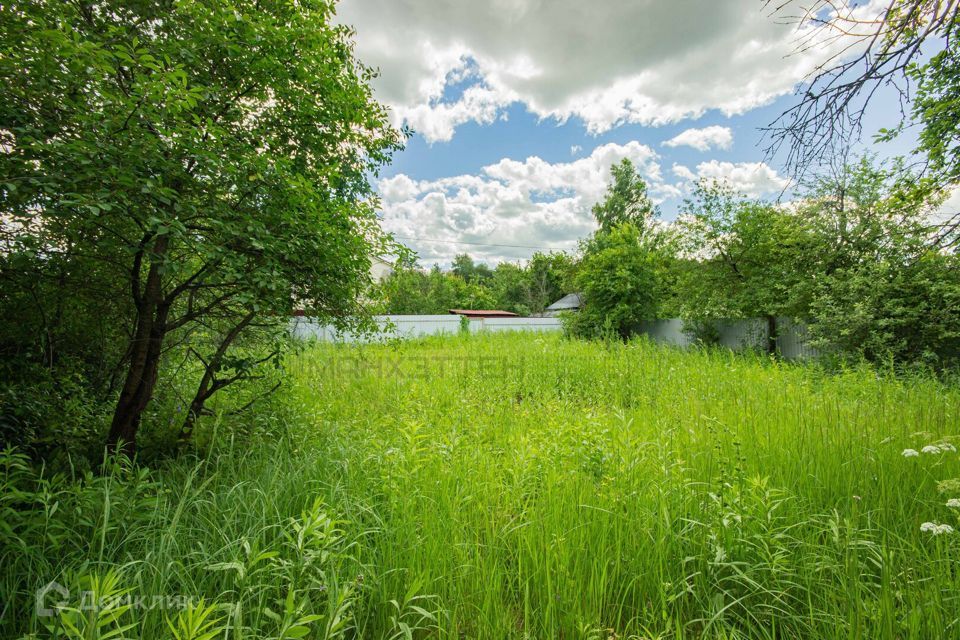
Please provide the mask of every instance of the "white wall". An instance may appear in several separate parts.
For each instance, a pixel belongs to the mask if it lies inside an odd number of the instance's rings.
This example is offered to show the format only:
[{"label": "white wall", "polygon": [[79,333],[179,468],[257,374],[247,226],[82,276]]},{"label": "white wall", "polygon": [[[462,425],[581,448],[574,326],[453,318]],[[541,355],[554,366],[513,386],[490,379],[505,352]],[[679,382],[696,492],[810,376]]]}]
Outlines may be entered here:
[{"label": "white wall", "polygon": [[[381,328],[380,338],[412,338],[442,334],[457,334],[461,329],[461,316],[449,314],[447,315],[396,315],[376,316],[375,320]],[[474,333],[484,331],[558,331],[562,329],[560,318],[518,318],[481,318],[469,320],[469,332]],[[347,332],[340,333],[332,327],[318,323],[310,318],[300,317],[292,319],[291,333],[296,337],[306,339],[312,338],[323,341],[342,342],[368,341],[377,337],[360,336]]]},{"label": "white wall", "polygon": [[[292,319],[291,333],[298,338],[335,342],[364,342],[373,340],[395,338],[413,338],[444,334],[452,335],[461,332],[461,316],[448,314],[444,315],[388,315],[374,317],[381,328],[380,336],[358,336],[348,332],[340,333],[333,328],[304,317]],[[715,322],[721,345],[736,351],[749,348],[763,350],[766,345],[766,320],[758,318],[737,320],[719,320]],[[516,331],[541,332],[562,331],[562,320],[556,317],[470,318],[468,326],[470,333]],[[778,318],[778,346],[784,358],[805,358],[817,355],[815,350],[809,345],[806,327],[787,318]],[[648,322],[641,325],[641,331],[655,341],[684,347],[692,344],[694,338],[684,330],[684,322],[679,317]]]}]

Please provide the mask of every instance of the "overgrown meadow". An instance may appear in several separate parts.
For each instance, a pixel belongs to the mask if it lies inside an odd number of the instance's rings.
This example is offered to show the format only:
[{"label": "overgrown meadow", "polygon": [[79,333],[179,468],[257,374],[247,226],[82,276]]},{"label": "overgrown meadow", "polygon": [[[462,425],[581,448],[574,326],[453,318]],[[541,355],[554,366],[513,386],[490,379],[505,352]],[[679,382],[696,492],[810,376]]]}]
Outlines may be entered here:
[{"label": "overgrown meadow", "polygon": [[[120,463],[79,480],[35,471],[13,453],[4,454],[0,467],[2,635],[81,638],[872,638],[960,638],[960,522],[960,457],[960,389],[927,377],[893,377],[869,368],[835,371],[724,351],[682,351],[645,342],[579,342],[544,334],[470,335],[363,347],[314,345],[288,363],[290,382],[243,432],[227,420],[209,421],[197,435],[206,453],[137,469]],[[38,616],[35,590],[53,580],[69,589],[51,616]]]}]

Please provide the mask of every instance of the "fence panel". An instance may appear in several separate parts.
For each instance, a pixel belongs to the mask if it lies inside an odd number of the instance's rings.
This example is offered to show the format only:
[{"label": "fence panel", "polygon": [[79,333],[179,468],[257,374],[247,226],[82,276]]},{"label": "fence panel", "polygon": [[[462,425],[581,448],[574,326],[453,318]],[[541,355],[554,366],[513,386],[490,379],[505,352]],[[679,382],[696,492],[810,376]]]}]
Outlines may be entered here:
[{"label": "fence panel", "polygon": [[[381,328],[381,334],[368,336],[342,332],[307,318],[294,318],[291,323],[291,333],[297,338],[349,343],[391,338],[414,338],[443,334],[452,335],[461,331],[461,317],[456,315],[392,315],[374,317]],[[719,344],[735,351],[750,349],[765,350],[767,342],[767,321],[762,318],[718,320],[713,323],[719,338]],[[468,328],[471,333],[512,331],[553,332],[562,331],[562,320],[556,317],[511,317],[507,318],[475,318],[468,321]],[[795,322],[788,318],[778,318],[778,347],[783,358],[800,359],[816,357],[819,353],[809,343],[809,335],[806,325]],[[640,327],[641,331],[655,341],[681,347],[690,346],[694,341],[692,334],[686,331],[683,320],[678,317],[645,322]]]},{"label": "fence panel", "polygon": [[777,318],[778,326],[777,346],[782,356],[787,359],[806,359],[815,358],[820,355],[819,351],[810,344],[810,334],[806,324],[796,322],[789,318]]},{"label": "fence panel", "polygon": [[506,318],[481,318],[476,329],[471,321],[471,330],[496,332],[515,331],[553,332],[562,330],[562,322],[560,318],[554,317],[510,317]]},{"label": "fence panel", "polygon": [[294,318],[291,324],[291,332],[294,337],[305,339],[314,339],[319,341],[349,343],[360,342],[390,338],[415,338],[425,336],[443,334],[456,334],[460,329],[460,320],[458,316],[448,315],[386,315],[373,318],[380,328],[380,334],[364,335],[346,331],[342,332],[331,326],[319,323],[309,318],[300,317]]},{"label": "fence panel", "polygon": [[684,324],[682,320],[678,318],[672,318],[670,319],[663,319],[645,322],[640,325],[640,330],[646,335],[655,341],[682,347],[689,346],[692,342],[692,338],[684,330]]}]

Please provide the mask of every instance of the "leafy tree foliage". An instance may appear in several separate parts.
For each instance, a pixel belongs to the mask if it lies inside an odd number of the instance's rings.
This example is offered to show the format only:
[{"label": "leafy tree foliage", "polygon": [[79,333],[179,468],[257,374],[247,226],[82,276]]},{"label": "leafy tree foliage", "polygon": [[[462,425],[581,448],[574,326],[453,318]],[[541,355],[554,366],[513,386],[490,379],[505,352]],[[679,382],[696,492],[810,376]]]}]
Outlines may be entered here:
[{"label": "leafy tree foliage", "polygon": [[445,272],[437,266],[425,271],[415,264],[405,264],[397,266],[381,285],[382,312],[389,314],[409,315],[430,314],[444,314],[453,308],[480,309],[496,308],[496,304],[492,292],[484,285],[467,283],[462,277],[453,273]]},{"label": "leafy tree foliage", "polygon": [[[354,60],[349,29],[332,24],[333,2],[268,0],[250,6],[208,2],[126,2],[102,0],[94,2],[9,3],[0,8],[4,53],[0,60],[5,89],[0,118],[5,153],[0,154],[1,198],[5,222],[18,228],[12,252],[56,274],[55,261],[67,264],[69,273],[99,273],[93,282],[74,281],[81,290],[103,279],[123,312],[115,316],[125,337],[108,444],[133,451],[141,418],[154,393],[164,355],[173,340],[185,340],[200,327],[212,328],[218,337],[203,361],[209,364],[226,341],[226,350],[249,329],[282,321],[296,305],[335,320],[362,315],[359,302],[368,283],[369,257],[387,244],[376,224],[367,177],[401,144],[401,135],[390,127],[385,110],[372,99],[369,81],[373,73]],[[233,361],[233,373],[218,379],[240,379],[253,361]],[[38,305],[46,314],[55,303],[45,299]]]},{"label": "leafy tree foliage", "polygon": [[696,185],[693,195],[685,204],[685,217],[680,221],[687,252],[700,258],[698,267],[684,274],[683,316],[706,315],[721,318],[736,318],[794,314],[796,301],[791,298],[797,282],[804,277],[804,255],[807,250],[802,233],[802,221],[791,213],[766,202],[748,199],[721,184],[702,181]]},{"label": "leafy tree foliage", "polygon": [[960,25],[956,19],[946,29],[944,49],[932,57],[926,64],[912,68],[911,75],[917,82],[918,88],[912,104],[912,117],[922,127],[919,136],[919,151],[925,153],[931,162],[931,167],[941,184],[950,184],[960,181],[960,50],[957,43]]},{"label": "leafy tree foliage", "polygon": [[614,227],[628,222],[642,233],[646,231],[651,221],[658,215],[658,211],[648,197],[646,183],[636,170],[633,164],[627,157],[618,164],[611,166],[612,181],[603,200],[594,205],[592,212],[600,228],[601,233],[611,232]]},{"label": "leafy tree foliage", "polygon": [[552,252],[546,253],[536,252],[528,263],[526,269],[528,280],[526,294],[526,303],[532,314],[540,314],[551,304],[567,294],[575,291],[574,279],[576,274],[577,264],[573,256],[564,252]]},{"label": "leafy tree foliage", "polygon": [[488,281],[492,277],[493,273],[488,265],[481,263],[474,263],[472,257],[465,253],[463,254],[458,254],[453,261],[452,272],[469,284],[482,284]]},{"label": "leafy tree foliage", "polygon": [[798,217],[772,204],[746,198],[721,184],[702,181],[696,185],[692,198],[685,203],[685,216],[680,223],[687,253],[699,258],[693,268],[681,268],[678,273],[679,287],[683,292],[678,298],[680,315],[689,319],[763,317],[767,320],[768,349],[774,351],[777,332],[777,315],[798,315],[800,302],[796,298],[799,283],[806,275],[804,255],[808,250]]},{"label": "leafy tree foliage", "polygon": [[925,250],[908,263],[889,258],[874,262],[866,262],[857,268],[843,268],[818,285],[811,304],[810,317],[814,334],[831,353],[858,355],[872,361],[899,364],[915,364],[937,369],[955,368],[960,362],[960,261],[956,256]]},{"label": "leafy tree foliage", "polygon": [[665,295],[664,276],[667,255],[662,246],[647,239],[633,223],[624,223],[616,226],[609,232],[597,234],[589,244],[579,267],[575,282],[584,304],[580,312],[568,318],[568,328],[576,335],[591,337],[615,335],[625,339],[638,330],[642,322],[655,319],[658,313],[658,304]]},{"label": "leafy tree foliage", "polygon": [[413,261],[400,262],[381,286],[382,309],[387,314],[442,314],[452,308],[483,309],[499,309],[523,315],[540,314],[550,304],[572,290],[575,264],[571,255],[557,252],[547,254],[537,253],[523,266],[507,262],[500,263],[494,270],[484,263],[476,263],[469,255],[458,255],[450,272],[443,272],[438,265],[429,270],[422,269]]},{"label": "leafy tree foliage", "polygon": [[689,215],[681,224],[685,247],[692,259],[681,263],[677,280],[682,315],[693,320],[724,318],[767,317],[774,338],[777,316],[790,316],[808,323],[817,344],[829,353],[904,363],[920,362],[940,368],[950,366],[957,360],[957,256],[943,249],[945,243],[931,214],[943,197],[897,163],[890,167],[875,165],[868,157],[812,182],[798,202],[789,208],[747,199],[717,185],[700,184],[686,207]]},{"label": "leafy tree foliage", "polygon": [[659,302],[665,298],[666,280],[672,249],[669,235],[655,224],[658,211],[648,198],[646,185],[629,160],[625,158],[620,164],[611,166],[612,182],[604,199],[593,207],[593,214],[600,229],[582,245],[583,254],[575,279],[575,285],[583,300],[583,307],[577,315],[568,318],[568,328],[573,334],[593,337],[611,334],[625,338],[639,329],[640,322],[656,318]]},{"label": "leafy tree foliage", "polygon": [[943,235],[934,214],[943,196],[898,164],[888,168],[874,165],[866,158],[852,166],[844,167],[837,175],[825,177],[815,183],[798,214],[806,224],[811,247],[806,255],[812,276],[806,283],[805,295],[812,332],[822,346],[833,352],[862,355],[868,359],[906,363],[921,363],[939,368],[956,365],[958,352],[957,334],[960,261],[955,253],[945,249],[954,239]]}]

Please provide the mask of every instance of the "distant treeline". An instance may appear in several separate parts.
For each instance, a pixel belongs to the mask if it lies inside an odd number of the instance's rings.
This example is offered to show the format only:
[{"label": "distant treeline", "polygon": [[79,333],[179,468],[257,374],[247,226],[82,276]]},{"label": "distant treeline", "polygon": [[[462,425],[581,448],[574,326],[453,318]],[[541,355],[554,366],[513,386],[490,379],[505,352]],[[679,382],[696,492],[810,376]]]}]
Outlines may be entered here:
[{"label": "distant treeline", "polygon": [[538,253],[525,265],[502,263],[492,268],[464,254],[457,256],[450,271],[421,269],[411,262],[400,264],[382,285],[384,313],[442,313],[451,308],[495,308],[536,315],[565,294],[579,291],[585,304],[581,312],[568,318],[568,332],[585,337],[633,335],[644,321],[679,316],[696,329],[701,342],[714,342],[709,319],[771,318],[770,335],[775,336],[774,317],[793,317],[809,325],[814,344],[826,354],[942,369],[954,367],[960,358],[960,257],[957,253],[957,226],[942,211],[944,193],[898,164],[879,165],[866,157],[802,185],[792,202],[778,203],[747,197],[719,183],[699,182],[675,223],[665,223],[648,197],[645,184],[628,159],[613,167],[613,179],[605,199],[592,208],[599,228],[573,253]]}]

